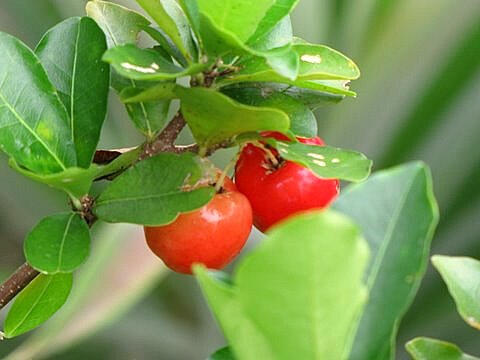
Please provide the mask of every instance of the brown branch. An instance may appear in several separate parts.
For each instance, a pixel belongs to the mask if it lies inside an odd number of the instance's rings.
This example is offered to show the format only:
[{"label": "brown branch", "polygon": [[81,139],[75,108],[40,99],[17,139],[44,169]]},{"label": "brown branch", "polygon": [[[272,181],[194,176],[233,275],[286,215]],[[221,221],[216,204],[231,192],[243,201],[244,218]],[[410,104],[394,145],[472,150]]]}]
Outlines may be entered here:
[{"label": "brown branch", "polygon": [[22,290],[32,281],[39,275],[39,272],[26,263],[25,263],[17,269],[0,287],[0,310],[4,307]]}]

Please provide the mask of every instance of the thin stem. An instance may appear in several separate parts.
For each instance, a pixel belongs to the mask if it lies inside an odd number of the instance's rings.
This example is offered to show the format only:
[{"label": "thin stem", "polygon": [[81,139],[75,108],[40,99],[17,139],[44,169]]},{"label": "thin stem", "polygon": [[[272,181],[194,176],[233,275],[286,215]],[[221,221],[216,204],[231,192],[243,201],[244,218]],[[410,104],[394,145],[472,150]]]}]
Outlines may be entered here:
[{"label": "thin stem", "polygon": [[226,178],[228,173],[235,165],[238,160],[239,157],[241,152],[239,151],[231,160],[224,169],[217,180],[215,186],[215,190],[218,194],[222,188],[224,184],[225,178]]},{"label": "thin stem", "polygon": [[0,310],[4,307],[22,290],[32,281],[39,275],[39,272],[31,267],[28,263],[24,263],[0,286]]}]

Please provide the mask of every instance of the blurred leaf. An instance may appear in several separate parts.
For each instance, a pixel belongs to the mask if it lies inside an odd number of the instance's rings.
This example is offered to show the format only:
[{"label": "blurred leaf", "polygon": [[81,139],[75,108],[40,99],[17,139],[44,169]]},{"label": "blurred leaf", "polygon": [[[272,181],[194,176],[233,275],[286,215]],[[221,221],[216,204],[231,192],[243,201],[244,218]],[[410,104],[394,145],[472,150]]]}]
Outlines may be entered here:
[{"label": "blurred leaf", "polygon": [[86,259],[90,251],[90,232],[88,226],[78,213],[64,213],[46,217],[37,224],[27,236],[24,243],[24,251],[27,262],[34,268],[39,271],[46,274],[51,274],[71,272],[80,266]]},{"label": "blurred leaf", "polygon": [[450,293],[454,299],[458,310],[463,319],[471,326],[480,330],[480,261],[471,258],[461,257],[457,257],[439,256],[437,255],[432,257],[432,262],[437,270],[439,271],[447,285]]},{"label": "blurred leaf", "polygon": [[423,95],[405,119],[401,121],[401,127],[394,138],[383,153],[380,166],[388,166],[399,162],[407,158],[410,153],[419,146],[422,141],[438,126],[443,114],[462,93],[462,89],[475,79],[475,74],[480,67],[480,57],[476,55],[480,52],[480,24],[478,20],[458,45],[446,63],[431,82]]},{"label": "blurred leaf", "polygon": [[76,17],[68,19],[57,25],[46,33],[38,45],[35,51],[47,72],[70,116],[70,127],[76,150],[79,167],[87,168],[91,162],[99,140],[100,134],[107,110],[107,101],[109,86],[109,66],[100,60],[107,47],[104,34],[93,20],[86,17],[80,18]]},{"label": "blurred leaf", "polygon": [[366,299],[366,290],[361,281],[368,259],[368,251],[365,240],[360,236],[357,228],[346,218],[334,212],[315,212],[295,217],[274,228],[263,242],[241,262],[236,271],[232,286],[213,277],[202,267],[196,267],[196,274],[207,300],[216,316],[236,356],[243,359],[328,359],[335,360],[347,358],[349,352],[351,333]]},{"label": "blurred leaf", "polygon": [[456,345],[446,342],[428,338],[416,338],[406,344],[406,348],[414,360],[478,360],[478,358],[464,354]]},{"label": "blurred leaf", "polygon": [[40,274],[17,296],[15,301],[8,314],[4,325],[5,337],[10,338],[20,335],[33,329],[49,319],[66,301],[71,289],[73,279],[72,274],[68,274],[46,275]]},{"label": "blurred leaf", "polygon": [[207,147],[222,142],[242,133],[269,130],[284,132],[289,129],[289,118],[284,112],[272,108],[254,107],[241,104],[226,96],[216,91],[203,88],[188,88],[178,87],[176,91],[181,100],[181,110],[195,138],[200,145]]},{"label": "blurred leaf", "polygon": [[190,153],[179,155],[168,153],[162,153],[153,157],[140,162],[116,178],[103,192],[95,203],[94,212],[102,220],[115,223],[122,222],[153,226],[163,225],[172,222],[180,213],[198,209],[210,201],[214,195],[214,188],[209,186],[199,186],[198,182],[205,181],[203,169],[198,157]]},{"label": "blurred leaf", "polygon": [[431,241],[438,219],[438,210],[432,189],[432,182],[430,172],[424,164],[417,162],[377,173],[364,183],[352,186],[346,190],[334,204],[334,208],[351,217],[360,227],[369,244],[373,255],[367,275],[367,284],[370,295],[357,332],[351,356],[351,360],[368,360],[393,358],[395,342],[398,327],[402,318],[411,304],[426,270]]},{"label": "blurred leaf", "polygon": [[3,54],[0,59],[0,149],[15,159],[18,163],[35,172],[45,174],[58,172],[76,165],[76,155],[70,132],[68,115],[47,75],[33,52],[19,40],[7,34],[0,32],[0,53]]},{"label": "blurred leaf", "polygon": [[274,147],[278,150],[281,157],[287,160],[295,162],[310,169],[319,177],[326,178],[334,178],[351,181],[362,181],[366,179],[370,173],[372,165],[372,161],[367,158],[362,154],[354,151],[324,146],[309,145],[301,143],[286,143],[270,138],[265,141]]},{"label": "blurred leaf", "polygon": [[170,80],[200,72],[207,67],[203,64],[194,64],[185,69],[178,66],[168,61],[155,50],[147,49],[142,49],[132,44],[125,44],[110,49],[103,55],[103,60],[111,64],[119,74],[130,79],[139,80],[156,80],[154,81]]},{"label": "blurred leaf", "polygon": [[[151,23],[141,15],[129,9],[113,3],[96,0],[87,3],[87,11],[88,15],[95,19],[106,35],[109,49],[120,45],[129,44],[136,44],[138,34]],[[166,121],[170,102],[169,100],[161,101],[125,105],[129,115],[137,129],[143,133],[148,138],[153,138],[158,131],[162,129]],[[121,78],[119,74],[112,72],[112,85],[119,94],[126,88],[139,88],[144,89],[144,85],[136,83],[134,80]]]},{"label": "blurred leaf", "polygon": [[213,354],[210,356],[208,360],[235,360],[234,356],[230,348],[228,346],[217,351]]}]

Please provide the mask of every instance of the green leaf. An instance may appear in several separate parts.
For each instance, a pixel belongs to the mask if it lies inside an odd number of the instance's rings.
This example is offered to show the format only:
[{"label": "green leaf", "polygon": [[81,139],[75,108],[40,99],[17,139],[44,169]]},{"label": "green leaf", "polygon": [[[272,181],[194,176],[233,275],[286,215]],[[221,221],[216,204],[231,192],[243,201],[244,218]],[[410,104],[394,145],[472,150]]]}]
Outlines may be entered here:
[{"label": "green leaf", "polygon": [[71,289],[73,279],[72,274],[68,274],[46,275],[40,274],[18,295],[6,318],[4,326],[5,337],[10,338],[20,335],[33,329],[49,319],[66,301]]},{"label": "green leaf", "polygon": [[198,187],[198,184],[205,180],[204,166],[195,155],[188,153],[180,155],[164,153],[138,163],[115,179],[100,196],[96,202],[94,212],[102,220],[115,223],[122,222],[153,226],[163,225],[172,222],[182,212],[192,211],[201,207],[211,200],[215,192],[213,187],[208,186]]},{"label": "green leaf", "polygon": [[230,348],[229,347],[225,347],[221,349],[220,349],[210,356],[208,360],[235,360],[234,356]]},{"label": "green leaf", "polygon": [[[113,3],[97,0],[90,1],[87,5],[87,11],[88,15],[95,19],[106,35],[108,47],[112,48],[119,45],[128,44],[135,44],[137,40],[138,34],[151,23],[141,15],[122,6]],[[153,138],[158,131],[162,128],[167,120],[167,116],[170,102],[169,100],[155,102],[131,104],[126,105],[127,110],[129,115],[137,129],[141,132],[148,138]],[[145,89],[144,85],[130,79],[125,79],[115,72],[112,72],[112,85],[119,94],[126,88],[138,88]]]},{"label": "green leaf", "polygon": [[292,24],[290,16],[285,16],[276,26],[267,33],[251,44],[252,48],[259,51],[265,51],[276,48],[282,47],[290,44],[293,40],[293,31]]},{"label": "green leaf", "polygon": [[68,115],[55,90],[35,54],[25,45],[17,39],[7,34],[0,32],[0,95],[0,150],[12,157],[21,165],[37,173],[45,174],[59,172],[76,165],[76,159],[75,150],[70,131]]},{"label": "green leaf", "polygon": [[290,130],[296,135],[304,137],[313,137],[317,136],[318,127],[316,118],[312,111],[305,105],[301,102],[283,93],[273,91],[269,91],[264,88],[252,87],[250,88],[244,87],[242,88],[236,88],[224,89],[222,92],[237,101],[244,104],[254,106],[260,106],[279,109],[286,113],[290,119]]},{"label": "green leaf", "polygon": [[32,267],[41,272],[47,274],[51,274],[71,272],[80,266],[87,259],[90,249],[90,232],[86,223],[79,214],[73,213],[64,213],[47,217],[40,221],[27,236],[24,243],[24,251],[27,261]]},{"label": "green leaf", "polygon": [[450,293],[454,299],[457,306],[457,310],[465,321],[471,326],[480,331],[480,261],[471,258],[463,257],[457,257],[439,256],[437,255],[432,257],[432,262],[437,270],[439,271],[447,285]]},{"label": "green leaf", "polygon": [[214,312],[235,355],[240,359],[284,360],[299,359],[343,359],[348,356],[352,332],[358,320],[358,316],[366,300],[366,290],[362,282],[362,277],[368,261],[368,249],[357,228],[345,217],[333,212],[328,211],[305,214],[291,219],[274,228],[263,242],[241,262],[236,270],[232,286],[213,277],[202,267],[195,267],[196,275],[209,304]]},{"label": "green leaf", "polygon": [[207,67],[203,64],[194,64],[185,69],[178,66],[168,61],[155,50],[147,49],[142,49],[132,44],[125,44],[110,49],[103,55],[103,60],[111,64],[119,74],[130,79],[154,81],[170,80],[200,72]]},{"label": "green leaf", "polygon": [[334,178],[356,182],[365,180],[371,172],[372,162],[362,154],[358,152],[326,146],[309,145],[301,143],[288,143],[269,138],[265,140],[277,149],[282,158],[298,163],[310,169],[318,176],[324,178]]},{"label": "green leaf", "polygon": [[289,117],[282,111],[271,108],[256,107],[244,105],[237,102],[225,95],[213,90],[202,88],[188,88],[178,87],[176,91],[181,100],[181,110],[195,138],[200,145],[207,147],[221,142],[242,133],[268,130],[286,132],[289,128]]},{"label": "green leaf", "polygon": [[98,143],[102,126],[106,115],[109,85],[109,66],[101,61],[102,56],[107,48],[105,37],[103,32],[93,20],[87,17],[76,17],[65,20],[48,31],[41,40],[35,51],[47,72],[70,116],[70,127],[76,150],[78,166],[86,168],[90,165]]},{"label": "green leaf", "polygon": [[479,358],[464,354],[460,348],[454,344],[438,340],[422,337],[421,338],[417,338],[407,343],[406,348],[413,360],[479,360]]},{"label": "green leaf", "polygon": [[432,179],[428,168],[423,163],[417,162],[377,173],[364,183],[351,186],[345,190],[332,207],[346,214],[359,225],[370,246],[372,256],[366,279],[369,292],[369,301],[363,314],[356,336],[351,356],[351,360],[370,360],[391,358],[395,352],[395,340],[398,327],[402,318],[411,304],[426,270],[431,241],[438,219],[438,210],[432,189]]},{"label": "green leaf", "polygon": [[175,0],[136,0],[140,5],[154,20],[160,27],[170,38],[187,60],[191,61],[196,52],[194,44],[191,37],[190,28],[188,21],[179,5],[177,4]]},{"label": "green leaf", "polygon": [[142,102],[146,103],[158,100],[169,100],[173,99],[177,97],[175,91],[177,85],[174,83],[160,83],[146,89],[136,87],[126,88],[120,93],[121,98],[123,102],[128,104],[133,103],[137,103]]}]

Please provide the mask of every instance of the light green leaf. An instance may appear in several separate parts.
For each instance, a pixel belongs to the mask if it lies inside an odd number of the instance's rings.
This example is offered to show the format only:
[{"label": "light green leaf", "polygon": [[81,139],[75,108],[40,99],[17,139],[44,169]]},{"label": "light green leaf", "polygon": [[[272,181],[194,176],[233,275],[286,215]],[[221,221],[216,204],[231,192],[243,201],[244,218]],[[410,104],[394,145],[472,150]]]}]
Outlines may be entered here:
[{"label": "light green leaf", "polygon": [[421,338],[417,338],[407,343],[406,348],[413,360],[479,360],[479,358],[464,354],[460,348],[454,344],[438,340],[422,337]]},{"label": "light green leaf", "polygon": [[220,349],[210,356],[208,360],[235,360],[234,356],[230,348],[229,347],[225,347],[225,348]]},{"label": "light green leaf", "polygon": [[143,102],[147,103],[158,100],[170,100],[176,98],[175,90],[177,85],[174,83],[160,83],[146,89],[142,89],[137,87],[125,88],[120,94],[122,101],[127,104]]},{"label": "light green leaf", "polygon": [[292,43],[293,39],[293,31],[292,24],[290,16],[285,16],[275,27],[261,37],[250,45],[253,48],[258,51],[265,51],[276,48],[283,47]]},{"label": "light green leaf", "polygon": [[34,172],[42,174],[55,173],[76,165],[76,158],[75,149],[70,132],[68,115],[46,73],[35,54],[25,45],[17,39],[7,34],[0,32],[0,95],[0,150],[6,153],[23,166]]},{"label": "light green leaf", "polygon": [[265,88],[253,87],[243,87],[241,88],[234,88],[224,89],[222,92],[235,100],[247,105],[256,106],[260,106],[279,109],[286,113],[290,119],[290,130],[296,135],[304,137],[313,137],[317,136],[318,127],[316,118],[312,111],[305,105],[301,102],[281,92],[269,91]]},{"label": "light green leaf", "polygon": [[463,257],[452,257],[436,255],[432,257],[432,262],[437,270],[439,271],[447,285],[450,293],[454,299],[457,306],[457,310],[465,321],[471,326],[480,331],[480,261],[471,258]]},{"label": "light green leaf", "polygon": [[[87,11],[88,15],[95,19],[106,35],[109,48],[125,44],[135,44],[137,40],[138,34],[151,23],[141,15],[135,12],[116,4],[103,1],[96,0],[87,3]],[[137,129],[141,132],[148,138],[153,138],[158,131],[161,130],[167,120],[167,116],[170,103],[170,100],[153,102],[132,104],[126,105],[128,113]],[[112,86],[116,91],[120,93],[126,88],[145,88],[145,84],[140,84],[131,79],[125,79],[115,72],[112,72]]]},{"label": "light green leaf", "polygon": [[154,157],[141,161],[118,177],[108,186],[95,203],[94,212],[102,220],[115,223],[122,222],[153,226],[163,225],[172,222],[182,212],[192,211],[201,207],[211,200],[215,192],[212,186],[197,186],[205,180],[205,169],[199,158],[190,153],[179,155],[168,153],[163,153]]},{"label": "light green leaf", "polygon": [[142,49],[132,44],[125,44],[110,49],[103,55],[103,60],[111,64],[119,74],[130,79],[154,81],[170,80],[200,72],[207,67],[203,64],[194,64],[185,69],[178,66],[168,61],[156,51],[151,49]]},{"label": "light green leaf", "polygon": [[34,268],[39,271],[46,274],[51,274],[71,272],[80,266],[86,259],[90,250],[90,231],[85,221],[77,213],[64,213],[47,217],[40,221],[27,236],[24,243],[24,251],[27,262]]},{"label": "light green leaf", "polygon": [[102,56],[107,48],[105,37],[103,32],[93,20],[87,17],[81,18],[77,17],[65,20],[48,31],[38,45],[35,51],[47,72],[70,116],[70,127],[76,150],[79,167],[87,168],[91,162],[99,139],[107,108],[109,84],[109,66],[101,61]]},{"label": "light green leaf", "polygon": [[310,169],[318,176],[324,178],[334,178],[356,182],[365,180],[371,172],[372,162],[362,154],[358,152],[326,146],[309,145],[301,143],[288,143],[269,138],[265,141],[273,146],[278,150],[281,157],[287,160],[298,163]]},{"label": "light green leaf", "polygon": [[241,104],[226,96],[216,91],[203,88],[188,88],[178,87],[176,91],[181,100],[181,110],[195,138],[200,145],[205,146],[210,146],[231,138],[242,133],[269,130],[285,132],[289,129],[289,118],[284,112],[273,108],[254,107]]},{"label": "light green leaf", "polygon": [[35,328],[50,318],[66,301],[71,289],[73,279],[72,274],[68,274],[46,275],[40,274],[18,295],[8,314],[4,324],[5,337],[10,338],[20,335]]},{"label": "light green leaf", "polygon": [[240,359],[284,360],[299,359],[318,359],[335,360],[344,359],[348,356],[352,332],[358,320],[358,316],[366,300],[366,290],[362,282],[362,277],[368,261],[368,251],[365,240],[361,237],[357,228],[346,218],[336,213],[327,211],[305,214],[291,219],[274,228],[260,246],[248,255],[237,267],[232,286],[211,276],[203,267],[196,267],[195,272],[208,302],[216,316],[235,355]]},{"label": "light green leaf", "polygon": [[180,7],[175,0],[136,0],[140,5],[154,20],[160,27],[170,38],[187,60],[192,61],[195,55],[195,47],[191,38],[190,27],[187,20]]},{"label": "light green leaf", "polygon": [[370,297],[358,328],[350,360],[365,360],[390,359],[395,352],[395,341],[398,327],[402,318],[411,304],[426,270],[431,240],[438,221],[438,210],[432,189],[432,179],[428,168],[423,163],[417,162],[377,173],[361,184],[351,186],[345,190],[332,207],[351,217],[360,227],[370,246],[372,256],[366,279]]}]

